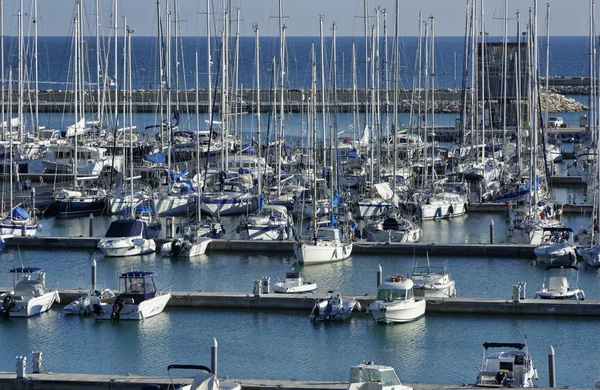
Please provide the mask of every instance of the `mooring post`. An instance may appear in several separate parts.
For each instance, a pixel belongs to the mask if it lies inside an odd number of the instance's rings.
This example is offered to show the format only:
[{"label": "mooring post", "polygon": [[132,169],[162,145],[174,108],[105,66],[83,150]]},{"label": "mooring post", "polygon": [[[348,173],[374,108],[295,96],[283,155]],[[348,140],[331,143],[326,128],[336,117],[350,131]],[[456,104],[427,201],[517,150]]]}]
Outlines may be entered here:
[{"label": "mooring post", "polygon": [[379,287],[381,285],[382,281],[382,269],[381,265],[378,266],[377,277],[377,287]]},{"label": "mooring post", "polygon": [[89,218],[89,237],[93,237],[93,223],[94,217],[92,213],[90,213]]},{"label": "mooring post", "polygon": [[211,348],[211,369],[212,373],[216,378],[217,376],[217,368],[218,348],[218,344],[216,338],[213,338],[213,340]]},{"label": "mooring post", "polygon": [[552,345],[550,345],[548,355],[548,364],[549,370],[548,368],[549,376],[549,386],[550,388],[554,388],[556,387],[556,383],[555,362],[555,353],[554,349]]},{"label": "mooring post", "polygon": [[97,264],[95,259],[94,258],[92,265],[91,284],[92,291],[95,291],[96,289],[96,276]]},{"label": "mooring post", "polygon": [[490,244],[494,244],[494,222],[495,221],[491,220],[490,227]]}]

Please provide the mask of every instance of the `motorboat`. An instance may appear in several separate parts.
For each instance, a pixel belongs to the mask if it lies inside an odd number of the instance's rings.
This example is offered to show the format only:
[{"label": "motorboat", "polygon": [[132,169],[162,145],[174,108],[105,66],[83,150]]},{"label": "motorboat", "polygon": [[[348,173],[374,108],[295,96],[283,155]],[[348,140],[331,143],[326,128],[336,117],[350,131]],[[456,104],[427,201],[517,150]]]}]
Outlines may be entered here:
[{"label": "motorboat", "polygon": [[[579,268],[576,266],[551,265],[546,267],[546,271],[543,285],[536,293],[536,298],[543,299],[572,300],[584,300],[585,296],[584,291],[578,287],[578,278]],[[572,274],[574,271],[577,276],[574,286],[572,286],[567,276],[568,274]]]},{"label": "motorboat", "polygon": [[[175,364],[173,365],[169,365],[167,369],[171,380],[172,387],[176,390],[241,390],[241,384],[232,380],[220,380],[214,375],[208,367],[201,365],[179,365]],[[191,369],[200,371],[192,378],[192,384],[175,387],[170,371],[174,369]]]},{"label": "motorboat", "polygon": [[393,367],[381,365],[377,365],[370,361],[368,361],[352,367],[351,366],[349,384],[346,390],[412,390],[412,387],[403,385],[399,379]]},{"label": "motorboat", "polygon": [[101,292],[97,290],[90,290],[74,301],[66,305],[63,309],[63,314],[68,315],[76,315],[87,316],[93,314],[94,308],[99,307],[103,303],[107,303],[116,296],[110,289],[106,288]]},{"label": "motorboat", "polygon": [[427,266],[419,266],[415,263],[410,277],[414,284],[413,287],[415,297],[436,298],[447,298],[456,296],[456,291],[455,282],[451,277],[446,264],[437,266],[431,266],[429,260],[429,256],[427,256]]},{"label": "motorboat", "polygon": [[302,273],[298,272],[287,272],[284,280],[279,280],[274,284],[273,291],[277,293],[297,294],[308,293],[313,293],[317,288],[317,284],[312,282],[305,282]]},{"label": "motorboat", "polygon": [[256,240],[287,240],[292,239],[294,226],[293,217],[286,207],[281,205],[265,205],[255,213],[247,215],[245,218],[241,218],[241,222],[238,229],[238,232],[242,238]]},{"label": "motorboat", "polygon": [[[478,368],[479,372],[477,379],[476,386],[491,387],[534,387],[533,378],[537,380],[538,376],[531,357],[528,352],[527,345],[522,343],[499,343],[487,342],[483,344],[484,352],[482,365]],[[488,348],[510,348],[510,349],[492,353],[488,355]]]},{"label": "motorboat", "polygon": [[539,264],[562,264],[573,265],[577,260],[577,255],[573,239],[573,233],[571,228],[559,227],[543,228],[541,243],[533,250]]},{"label": "motorboat", "polygon": [[171,298],[170,292],[161,292],[157,291],[154,281],[153,272],[141,271],[130,271],[121,274],[119,278],[120,290],[119,294],[115,297],[114,302],[103,302],[98,306],[94,306],[92,312],[98,319],[123,320],[143,320],[152,317],[161,313]]},{"label": "motorboat", "polygon": [[27,317],[39,314],[49,310],[54,302],[60,302],[58,291],[46,289],[45,280],[45,272],[40,268],[21,267],[9,270],[13,277],[13,290],[3,293],[0,297],[0,317]]},{"label": "motorboat", "polygon": [[411,279],[400,276],[391,276],[379,285],[376,299],[368,306],[368,310],[372,315],[375,322],[388,323],[400,323],[413,321],[421,317],[425,314],[426,301],[424,299],[418,300],[415,299],[413,287],[415,285]]},{"label": "motorboat", "polygon": [[164,243],[161,248],[161,255],[164,256],[188,258],[201,255],[205,253],[208,246],[213,240],[212,238],[204,237],[195,237],[191,238],[176,238],[171,241]]},{"label": "motorboat", "polygon": [[150,237],[145,223],[140,220],[124,219],[112,221],[104,237],[99,240],[97,247],[107,257],[118,257],[140,255],[155,252],[156,246],[154,239]]},{"label": "motorboat", "polygon": [[315,303],[310,315],[310,320],[314,322],[317,321],[343,321],[351,317],[352,311],[356,308],[360,311],[360,305],[356,299],[344,299],[339,292],[329,291],[330,295],[325,298],[318,298]]},{"label": "motorboat", "polygon": [[132,218],[141,221],[145,223],[147,232],[151,238],[158,238],[162,229],[162,224],[160,220],[153,210],[151,205],[142,203],[135,207],[132,215],[130,207],[125,207],[121,214],[121,219],[127,219]]}]

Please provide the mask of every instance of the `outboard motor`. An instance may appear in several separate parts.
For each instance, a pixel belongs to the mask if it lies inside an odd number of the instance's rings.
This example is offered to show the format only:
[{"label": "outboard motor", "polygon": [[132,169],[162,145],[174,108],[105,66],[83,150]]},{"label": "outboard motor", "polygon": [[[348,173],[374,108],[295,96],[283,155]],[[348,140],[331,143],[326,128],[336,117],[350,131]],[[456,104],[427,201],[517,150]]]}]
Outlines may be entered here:
[{"label": "outboard motor", "polygon": [[113,305],[113,307],[111,315],[111,320],[118,320],[120,317],[120,312],[122,309],[124,305],[124,299],[126,299],[122,296],[118,296]]},{"label": "outboard motor", "polygon": [[13,296],[14,295],[9,294],[4,298],[2,307],[0,309],[0,317],[5,318],[9,317],[10,313],[10,309],[14,307],[15,305],[15,300]]},{"label": "outboard motor", "polygon": [[182,244],[180,240],[178,239],[174,239],[171,245],[171,252],[172,256],[178,256],[181,254],[182,248]]}]

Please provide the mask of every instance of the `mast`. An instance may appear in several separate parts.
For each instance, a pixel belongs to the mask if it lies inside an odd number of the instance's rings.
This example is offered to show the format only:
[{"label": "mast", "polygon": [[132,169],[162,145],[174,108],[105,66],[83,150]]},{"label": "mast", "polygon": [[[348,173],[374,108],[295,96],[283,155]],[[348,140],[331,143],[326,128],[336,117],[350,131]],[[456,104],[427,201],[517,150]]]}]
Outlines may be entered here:
[{"label": "mast", "polygon": [[[100,76],[101,72],[100,63],[100,6],[100,0],[96,0],[96,30],[95,28],[96,37],[96,89],[98,124],[99,128],[102,128],[101,101]],[[37,82],[37,48],[36,50],[36,84]],[[36,49],[37,47],[37,22],[36,23]],[[36,85],[36,91],[38,90],[37,83]],[[37,109],[36,114],[37,116]],[[36,10],[37,13],[37,7]]]},{"label": "mast", "polygon": [[[316,90],[317,80],[316,59],[314,43],[311,44],[311,54],[312,62],[311,66],[312,72],[311,106],[313,114],[312,117],[312,145],[315,149],[316,141],[316,129],[317,125],[316,116]],[[317,238],[317,220],[316,218],[317,198],[316,171],[317,155],[313,150],[313,165],[312,170],[313,174],[312,197],[312,215],[311,219],[312,221],[313,239],[316,244]]]},{"label": "mast", "polygon": [[[113,27],[115,36],[114,37],[114,90],[115,90],[114,97],[115,127],[115,138],[119,127],[119,115],[118,82],[118,57],[117,53],[118,47],[118,0],[113,0]],[[161,0],[157,0],[157,4],[159,4]],[[162,79],[161,81],[161,90],[162,88]],[[75,125],[77,126],[77,120]],[[159,46],[160,48],[160,41]],[[159,61],[160,64],[160,58]],[[162,125],[162,119],[161,122]]]},{"label": "mast", "polygon": [[394,185],[392,189],[395,191],[397,162],[397,152],[396,148],[397,140],[398,108],[399,67],[399,36],[399,0],[395,0],[395,11],[394,44],[394,57],[395,62],[394,67],[393,101],[393,135],[393,181]]},{"label": "mast", "polygon": [[259,200],[258,204],[260,212],[262,205],[261,199],[262,195],[262,175],[263,175],[261,163],[262,154],[261,147],[262,143],[261,138],[261,111],[260,88],[260,67],[259,26],[254,24],[255,40],[255,52],[256,74],[256,102],[257,111],[256,109],[257,132],[257,168],[259,177],[258,178],[258,189]]},{"label": "mast", "polygon": [[[337,158],[336,158],[338,150],[338,142],[335,141],[337,137],[338,130],[337,115],[338,111],[337,98],[337,44],[336,31],[337,29],[335,21],[332,25],[332,49],[333,71],[333,102],[334,106],[333,117],[333,128],[334,132],[332,142],[335,147],[332,147],[331,158],[331,164],[332,168],[331,177],[331,188],[335,187],[339,191],[338,179]],[[333,214],[334,190],[332,193],[332,205],[331,209]]]},{"label": "mast", "polygon": [[322,131],[323,139],[322,144],[323,160],[322,164],[324,169],[327,166],[326,151],[327,150],[326,145],[326,126],[325,91],[325,74],[324,51],[324,43],[323,20],[323,15],[320,15],[319,23],[320,29],[320,56],[321,78],[321,108]]},{"label": "mast", "polygon": [[285,75],[285,52],[286,38],[285,31],[287,27],[283,23],[283,4],[282,0],[279,0],[279,15],[280,51],[279,55],[280,63],[280,94],[279,98],[280,112],[279,141],[277,144],[277,162],[276,166],[277,174],[277,195],[281,195],[281,165],[282,145],[285,139],[284,101]]},{"label": "mast", "polygon": [[[430,75],[431,79],[431,130],[430,137],[432,149],[431,157],[432,169],[432,181],[434,180],[435,172],[433,168],[434,152],[433,146],[434,146],[435,115],[435,52],[434,17],[430,16],[431,39],[430,40],[430,57],[431,71]],[[427,162],[425,165],[425,169],[428,170]],[[426,141],[427,143],[427,136]]]},{"label": "mast", "polygon": [[352,71],[353,105],[352,115],[353,119],[353,135],[354,139],[357,139],[357,134],[361,134],[358,131],[358,99],[357,77],[356,58],[356,43],[354,40],[352,43]]},{"label": "mast", "polygon": [[34,0],[34,17],[33,21],[34,27],[34,61],[35,83],[35,120],[34,131],[37,135],[39,128],[39,84],[38,51],[38,25],[37,21],[38,17],[38,1]]},{"label": "mast", "polygon": [[2,135],[2,139],[4,139],[6,127],[6,122],[5,111],[6,107],[4,102],[6,101],[4,91],[6,90],[5,85],[4,55],[4,4],[3,0],[0,0],[0,69],[0,75],[1,79],[0,82],[2,94],[1,105],[1,111]]},{"label": "mast", "polygon": [[[508,0],[505,0],[504,7],[504,32],[503,55],[503,108],[503,145],[506,146],[507,132],[506,126],[507,122],[507,88],[508,66],[508,42],[507,44],[508,36]],[[505,155],[503,152],[503,156]]]},{"label": "mast", "polygon": [[77,166],[78,144],[78,128],[77,124],[79,120],[79,103],[78,99],[79,79],[79,27],[78,29],[80,13],[79,12],[79,7],[74,20],[74,81],[74,109],[75,119],[74,154],[75,156],[73,170],[74,181],[73,182],[74,188],[77,188]]},{"label": "mast", "polygon": [[544,123],[545,127],[548,127],[549,115],[549,101],[550,103],[549,94],[549,67],[550,61],[549,63],[550,49],[550,5],[551,4],[547,3],[546,16],[546,51],[545,74],[545,80],[546,102],[544,112],[545,116],[544,119]]},{"label": "mast", "polygon": [[129,166],[130,184],[132,204],[130,208],[131,210],[131,218],[133,219],[135,215],[133,200],[134,178],[133,144],[133,97],[132,74],[132,54],[131,37],[135,30],[128,28],[125,17],[124,22],[127,32],[127,59],[128,89],[128,97],[129,103],[128,108],[129,112],[129,130],[130,134],[129,143]]},{"label": "mast", "polygon": [[[198,179],[198,185],[200,182],[200,150],[199,131],[200,127],[199,116],[199,70],[198,51],[196,48],[195,53],[195,108],[196,130],[196,176]],[[201,186],[197,185],[196,192],[197,195],[196,200],[196,216],[198,224],[200,224],[201,206],[201,198],[200,196],[201,192],[200,187]],[[210,96],[210,89],[208,93]],[[211,109],[210,105],[208,109]]]},{"label": "mast", "polygon": [[[20,0],[20,7],[18,13],[18,127],[19,131],[18,132],[19,140],[23,141],[24,134],[23,125],[23,75],[24,62],[23,27],[23,0]],[[11,141],[12,139],[12,128],[11,130]]]},{"label": "mast", "polygon": [[477,151],[481,150],[480,156],[481,160],[481,164],[484,164],[485,154],[485,131],[486,127],[485,122],[485,115],[486,111],[485,107],[485,60],[486,62],[485,53],[485,35],[484,4],[484,0],[481,0],[480,18],[481,16],[480,24],[481,40],[480,44],[481,72],[481,90],[480,92],[482,109],[481,118],[482,147],[477,146]]}]

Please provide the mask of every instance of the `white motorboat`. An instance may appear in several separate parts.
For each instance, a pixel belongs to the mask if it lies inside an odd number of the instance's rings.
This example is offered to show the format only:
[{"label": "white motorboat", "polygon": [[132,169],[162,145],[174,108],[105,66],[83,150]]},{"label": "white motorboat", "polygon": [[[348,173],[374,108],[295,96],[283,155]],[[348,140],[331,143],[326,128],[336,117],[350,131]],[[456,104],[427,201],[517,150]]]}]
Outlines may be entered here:
[{"label": "white motorboat", "polygon": [[171,298],[170,292],[158,292],[155,285],[152,272],[136,271],[129,271],[121,274],[119,278],[120,292],[115,298],[113,303],[109,302],[103,302],[98,306],[94,306],[92,312],[98,319],[123,320],[142,320],[152,317],[161,313]]},{"label": "white motorboat", "polygon": [[533,250],[539,264],[560,264],[573,265],[577,260],[577,255],[573,239],[573,233],[571,228],[557,227],[545,228],[543,230],[541,243]]},{"label": "white motorboat", "polygon": [[[537,372],[534,366],[532,358],[529,354],[526,344],[518,343],[491,343],[487,342],[483,344],[484,352],[482,365],[478,368],[479,372],[477,379],[476,386],[491,387],[534,387],[533,378],[537,379]],[[492,353],[487,355],[488,348],[509,348],[511,349]]]},{"label": "white motorboat", "polygon": [[93,314],[94,308],[99,307],[103,303],[107,303],[115,296],[110,289],[105,289],[101,292],[97,290],[90,290],[74,301],[66,305],[63,309],[63,314],[68,315],[80,315],[85,316]]},{"label": "white motorboat", "polygon": [[312,310],[310,316],[311,321],[342,321],[350,318],[355,307],[360,311],[360,305],[356,299],[344,299],[340,293],[330,291],[330,295],[325,298],[319,298],[315,301],[315,305]]},{"label": "white motorboat", "polygon": [[[584,291],[578,287],[578,276],[579,268],[576,266],[551,265],[546,267],[546,271],[543,286],[536,293],[536,298],[543,299],[572,300],[584,300],[585,296]],[[567,274],[571,274],[575,272],[577,276],[576,280],[573,286],[570,284]]]},{"label": "white motorboat", "polygon": [[205,253],[208,246],[213,240],[212,238],[204,237],[194,237],[192,238],[176,238],[162,245],[161,250],[161,255],[166,256],[188,258],[201,255]]},{"label": "white motorboat", "polygon": [[112,222],[104,237],[99,240],[97,247],[107,257],[118,257],[140,255],[154,252],[156,248],[155,242],[148,233],[146,224],[139,220],[123,219]]},{"label": "white motorboat", "polygon": [[293,232],[294,224],[292,215],[285,206],[279,205],[265,205],[255,213],[247,215],[246,217],[241,219],[241,221],[238,232],[242,238],[256,240],[287,240],[293,238]]},{"label": "white motorboat", "polygon": [[9,273],[13,275],[13,290],[0,295],[0,317],[27,317],[39,314],[49,310],[52,305],[55,301],[60,302],[58,291],[46,289],[45,280],[45,272],[40,268],[21,267],[9,270]]},{"label": "white motorboat", "polygon": [[305,282],[301,272],[287,272],[284,280],[279,280],[274,284],[273,291],[277,293],[297,294],[306,293],[313,293],[317,288],[317,284],[312,282]]},{"label": "white motorboat", "polygon": [[372,362],[368,361],[355,366],[351,367],[349,384],[346,390],[412,390],[412,387],[403,385],[399,379],[393,367],[381,365],[377,365]]},{"label": "white motorboat", "polygon": [[456,296],[455,282],[450,275],[446,264],[439,266],[431,266],[429,262],[429,256],[427,256],[427,266],[418,266],[416,262],[412,271],[411,278],[414,284],[413,287],[414,295],[417,297],[434,298],[447,298]]},{"label": "white motorboat", "polygon": [[425,314],[426,301],[424,299],[420,300],[415,300],[413,288],[414,283],[411,279],[400,276],[392,276],[378,286],[377,298],[368,306],[368,310],[372,315],[375,322],[390,323],[400,323],[413,321],[421,317]]},{"label": "white motorboat", "polygon": [[[240,383],[230,380],[219,380],[211,371],[208,367],[200,365],[177,365],[169,365],[167,369],[170,377],[172,385],[175,390],[241,390],[241,387]],[[199,370],[199,372],[194,376],[191,384],[178,387],[176,387],[172,380],[170,370],[173,369],[188,369]]]}]

